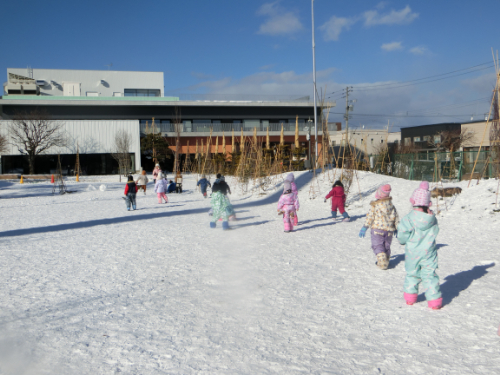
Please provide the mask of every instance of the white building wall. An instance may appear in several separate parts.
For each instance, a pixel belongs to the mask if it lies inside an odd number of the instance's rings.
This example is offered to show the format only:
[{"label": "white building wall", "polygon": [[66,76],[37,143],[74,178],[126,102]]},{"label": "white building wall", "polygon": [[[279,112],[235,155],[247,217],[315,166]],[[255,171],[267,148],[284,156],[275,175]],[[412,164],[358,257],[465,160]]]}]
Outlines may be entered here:
[{"label": "white building wall", "polygon": [[[373,129],[355,129],[349,132],[349,142],[351,146],[355,147],[362,152],[365,152],[369,155],[377,153],[381,146],[386,144],[386,141],[389,144],[400,141],[401,133],[399,132],[389,132],[383,129],[379,130]],[[330,144],[334,146],[342,146],[342,140],[345,139],[345,130],[342,131],[330,132]]]},{"label": "white building wall", "polygon": [[[41,95],[60,96],[64,96],[66,92],[74,91],[70,96],[87,96],[87,93],[93,93],[103,97],[112,97],[114,93],[121,93],[114,96],[124,96],[124,89],[155,89],[160,90],[162,98],[164,95],[164,76],[163,72],[112,71],[110,70],[70,70],[48,69],[32,69],[33,73],[33,79],[47,82],[47,85],[39,86]],[[28,69],[24,68],[7,68],[7,75],[10,73],[28,77]]]},{"label": "white building wall", "polygon": [[[63,129],[68,139],[68,143],[66,147],[57,147],[51,148],[44,154],[76,154],[78,145],[80,154],[111,153],[114,151],[114,142],[116,133],[120,130],[124,130],[130,134],[132,140],[129,152],[135,154],[135,164],[136,170],[141,170],[140,134],[139,129],[139,120],[62,120]],[[0,120],[0,134],[9,137],[8,128],[11,120]],[[13,145],[8,144],[7,151],[2,155],[20,155],[18,149]]]}]

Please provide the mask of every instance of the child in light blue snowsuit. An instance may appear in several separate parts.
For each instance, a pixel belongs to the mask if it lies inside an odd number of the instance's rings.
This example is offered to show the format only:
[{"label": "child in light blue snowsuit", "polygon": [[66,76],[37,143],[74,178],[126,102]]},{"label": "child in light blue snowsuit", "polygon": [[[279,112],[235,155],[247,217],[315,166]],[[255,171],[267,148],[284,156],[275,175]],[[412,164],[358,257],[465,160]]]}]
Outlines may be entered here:
[{"label": "child in light blue snowsuit", "polygon": [[430,191],[422,188],[415,190],[412,196],[414,209],[402,219],[397,229],[397,238],[402,245],[406,244],[405,251],[405,262],[406,276],[404,284],[404,297],[408,305],[412,305],[416,302],[418,294],[419,284],[422,284],[429,307],[433,309],[438,309],[442,307],[442,296],[439,284],[439,278],[436,272],[438,265],[438,259],[436,245],[435,241],[439,231],[437,220],[434,214],[429,208],[430,204]]}]

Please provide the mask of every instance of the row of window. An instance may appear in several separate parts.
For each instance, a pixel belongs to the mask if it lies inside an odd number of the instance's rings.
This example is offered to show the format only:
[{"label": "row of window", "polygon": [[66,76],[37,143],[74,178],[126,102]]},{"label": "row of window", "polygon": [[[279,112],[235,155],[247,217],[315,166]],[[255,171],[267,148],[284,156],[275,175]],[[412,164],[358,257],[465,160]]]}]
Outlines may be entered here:
[{"label": "row of window", "polygon": [[158,89],[124,89],[124,96],[146,97],[160,97],[161,93],[162,92]]},{"label": "row of window", "polygon": [[[433,137],[428,135],[427,136],[419,137],[421,136],[413,137],[413,142],[423,142],[430,143],[432,138],[433,141],[435,145],[441,142],[441,135],[434,135]],[[406,145],[410,145],[412,141],[412,139],[411,137],[408,137],[404,138],[404,144]]]}]

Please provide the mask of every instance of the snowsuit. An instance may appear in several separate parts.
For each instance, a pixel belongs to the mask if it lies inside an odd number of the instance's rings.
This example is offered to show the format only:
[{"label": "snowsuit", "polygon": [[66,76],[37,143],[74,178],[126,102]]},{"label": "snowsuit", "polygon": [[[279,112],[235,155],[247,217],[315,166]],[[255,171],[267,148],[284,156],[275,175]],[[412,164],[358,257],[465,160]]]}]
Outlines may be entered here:
[{"label": "snowsuit", "polygon": [[154,184],[155,182],[156,184],[156,180],[158,176],[158,174],[162,172],[161,168],[157,167],[155,167],[152,173],[153,177]]},{"label": "snowsuit", "polygon": [[167,188],[167,193],[172,193],[176,191],[176,184],[177,183],[173,182],[169,184]]},{"label": "snowsuit", "polygon": [[157,179],[154,190],[157,195],[158,199],[158,203],[161,204],[162,202],[162,197],[165,201],[165,203],[168,203],[168,199],[165,193],[166,191],[166,180],[162,179]]},{"label": "snowsuit", "polygon": [[210,186],[211,188],[211,185],[209,181],[205,178],[201,178],[197,183],[197,186],[200,186],[201,192],[206,199],[207,196],[207,187]]},{"label": "snowsuit", "polygon": [[284,228],[285,232],[289,232],[293,231],[293,227],[294,223],[293,218],[296,214],[296,211],[300,206],[298,201],[292,191],[289,193],[283,193],[279,200],[277,209],[283,213],[283,218]]},{"label": "snowsuit", "polygon": [[392,241],[394,232],[399,222],[398,214],[392,202],[392,197],[386,197],[374,201],[370,203],[370,209],[367,215],[364,226],[371,229],[371,236],[372,248],[375,254],[384,253],[387,255],[387,259],[390,259],[391,252],[390,248]]},{"label": "snowsuit", "polygon": [[228,229],[228,217],[229,217],[226,197],[224,195],[221,191],[218,191],[213,193],[211,197],[212,215],[212,220],[210,224],[211,228],[216,228],[216,224],[219,219],[222,219],[223,223],[222,222],[223,229]]},{"label": "snowsuit", "polygon": [[149,180],[148,179],[146,175],[141,174],[138,178],[136,182],[136,185],[137,183],[139,189],[143,188],[144,193],[146,193],[146,187]]},{"label": "snowsuit", "polygon": [[136,208],[136,194],[138,190],[137,186],[135,182],[131,181],[126,184],[124,192],[126,203],[127,210],[131,210],[130,209],[131,204],[134,211]]},{"label": "snowsuit", "polygon": [[[296,185],[294,181],[294,175],[293,173],[289,173],[285,179],[285,180],[290,182],[292,191],[293,195],[294,194],[297,201],[298,203],[298,190]],[[295,213],[293,222],[294,226],[297,226],[298,224],[298,218],[297,213]]]},{"label": "snowsuit", "polygon": [[435,240],[439,232],[437,220],[434,214],[430,214],[413,210],[403,218],[398,227],[398,239],[402,246],[406,244],[405,251],[405,262],[406,276],[404,284],[405,299],[410,295],[415,295],[415,301],[421,281],[427,301],[433,301],[441,298],[441,293],[439,283],[439,278],[436,272],[438,265],[438,260]]},{"label": "snowsuit", "polygon": [[226,208],[228,215],[229,220],[234,220],[236,219],[236,215],[233,207],[227,195],[227,193],[231,194],[231,191],[229,185],[223,180],[221,180],[217,179],[214,183],[212,187],[212,193],[219,192],[223,194],[226,201]]},{"label": "snowsuit", "polygon": [[341,186],[336,186],[326,195],[325,199],[331,198],[331,210],[332,218],[335,219],[337,215],[337,209],[342,216],[346,219],[350,217],[345,210],[345,206],[346,196],[344,192],[344,188]]}]

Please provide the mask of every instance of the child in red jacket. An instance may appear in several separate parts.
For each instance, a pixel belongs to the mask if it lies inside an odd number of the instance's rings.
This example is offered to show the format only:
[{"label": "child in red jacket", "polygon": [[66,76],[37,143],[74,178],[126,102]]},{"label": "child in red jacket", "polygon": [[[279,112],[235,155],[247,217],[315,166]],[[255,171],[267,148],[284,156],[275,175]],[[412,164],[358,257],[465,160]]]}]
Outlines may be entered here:
[{"label": "child in red jacket", "polygon": [[332,217],[335,221],[337,214],[337,209],[339,210],[340,214],[344,217],[343,222],[350,222],[350,218],[345,210],[345,206],[346,196],[344,192],[344,188],[342,182],[339,180],[337,180],[332,187],[332,189],[325,198],[324,203],[329,198],[331,198],[331,211]]}]

